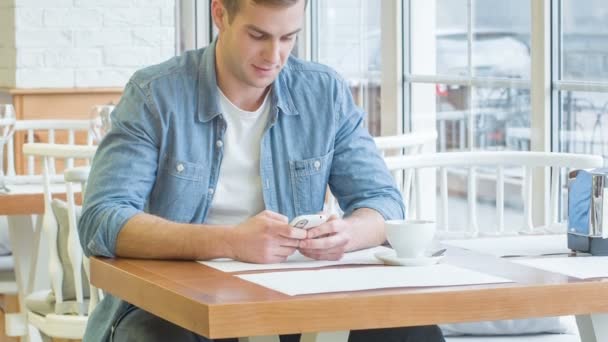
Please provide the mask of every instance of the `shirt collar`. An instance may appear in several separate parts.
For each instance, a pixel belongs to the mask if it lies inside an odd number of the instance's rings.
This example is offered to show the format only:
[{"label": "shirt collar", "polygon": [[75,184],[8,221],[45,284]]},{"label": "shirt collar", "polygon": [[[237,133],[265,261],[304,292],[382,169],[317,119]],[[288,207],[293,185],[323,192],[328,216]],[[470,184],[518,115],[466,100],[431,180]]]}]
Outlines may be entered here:
[{"label": "shirt collar", "polygon": [[[211,120],[221,113],[215,65],[215,52],[217,40],[216,38],[203,52],[198,72],[198,80],[199,88],[197,105],[198,109],[198,119],[202,122],[207,122]],[[287,65],[279,74],[277,78],[271,86],[271,106],[279,108],[281,112],[287,115],[299,115],[293,104],[291,93],[286,84],[286,78],[291,71],[287,69]]]}]

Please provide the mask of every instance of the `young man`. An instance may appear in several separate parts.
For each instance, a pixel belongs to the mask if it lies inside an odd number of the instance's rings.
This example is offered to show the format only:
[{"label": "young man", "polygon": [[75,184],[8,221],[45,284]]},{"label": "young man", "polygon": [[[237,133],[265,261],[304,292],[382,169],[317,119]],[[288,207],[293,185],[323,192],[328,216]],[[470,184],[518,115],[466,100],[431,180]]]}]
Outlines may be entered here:
[{"label": "young man", "polygon": [[[137,72],[126,86],[123,96],[113,115],[113,128],[100,145],[93,164],[79,229],[82,245],[88,255],[168,259],[207,259],[226,257],[249,262],[266,263],[281,262],[297,250],[314,259],[340,259],[344,252],[378,245],[384,241],[383,220],[404,217],[402,200],[370,136],[362,126],[363,114],[354,104],[348,86],[330,68],[289,57],[303,23],[306,0],[212,0],[212,15],[219,32],[217,40],[208,47]],[[109,295],[97,307],[89,319],[85,341],[205,341],[207,340]],[[443,341],[439,328],[434,326],[352,332],[351,341]],[[344,220],[333,216],[329,222],[308,231],[289,227],[288,220],[298,215],[317,213],[323,209],[325,191],[328,184],[345,212]],[[285,341],[298,338],[294,335],[281,337]]]}]

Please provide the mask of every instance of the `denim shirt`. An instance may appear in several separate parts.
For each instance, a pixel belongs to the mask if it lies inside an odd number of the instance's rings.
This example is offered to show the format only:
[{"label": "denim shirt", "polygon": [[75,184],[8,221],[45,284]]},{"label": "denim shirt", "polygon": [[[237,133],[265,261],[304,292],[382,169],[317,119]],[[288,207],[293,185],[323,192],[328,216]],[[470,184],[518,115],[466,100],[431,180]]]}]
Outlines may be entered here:
[{"label": "denim shirt", "polygon": [[[117,236],[125,223],[136,214],[145,212],[177,222],[204,223],[212,201],[223,154],[221,141],[227,128],[220,109],[215,70],[215,43],[204,49],[192,51],[163,63],[136,72],[125,88],[122,98],[112,115],[112,129],[100,144],[92,165],[79,227],[80,239],[86,255],[114,257]],[[271,86],[271,113],[261,141],[260,170],[265,208],[292,218],[298,215],[316,213],[323,210],[327,184],[347,216],[359,208],[373,208],[386,219],[404,218],[405,212],[402,199],[371,137],[363,126],[364,114],[354,103],[347,83],[328,67],[290,57],[285,66]],[[112,325],[128,310],[130,304],[107,294],[89,319],[85,341],[108,341]]]}]

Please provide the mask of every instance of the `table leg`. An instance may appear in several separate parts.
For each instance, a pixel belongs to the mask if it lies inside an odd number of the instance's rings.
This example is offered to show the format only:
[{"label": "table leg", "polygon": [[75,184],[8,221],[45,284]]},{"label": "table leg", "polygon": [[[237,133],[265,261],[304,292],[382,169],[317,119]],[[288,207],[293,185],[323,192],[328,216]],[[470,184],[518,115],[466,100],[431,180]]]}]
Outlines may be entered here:
[{"label": "table leg", "polygon": [[[38,223],[34,229],[33,217],[29,215],[12,215],[7,217],[9,230],[9,234],[13,255],[15,277],[17,283],[20,313],[12,315],[7,319],[12,323],[7,328],[11,330],[11,335],[18,336],[24,336],[23,340],[27,342],[27,323],[25,301],[26,296],[33,291],[45,288],[48,288],[48,274],[44,270],[44,255],[48,248],[45,244],[40,244],[40,239],[41,227]],[[40,223],[42,220],[36,220]]]},{"label": "table leg", "polygon": [[581,338],[581,342],[599,342],[608,341],[608,314],[593,314],[589,315],[581,315],[576,317],[577,325],[578,325]]}]

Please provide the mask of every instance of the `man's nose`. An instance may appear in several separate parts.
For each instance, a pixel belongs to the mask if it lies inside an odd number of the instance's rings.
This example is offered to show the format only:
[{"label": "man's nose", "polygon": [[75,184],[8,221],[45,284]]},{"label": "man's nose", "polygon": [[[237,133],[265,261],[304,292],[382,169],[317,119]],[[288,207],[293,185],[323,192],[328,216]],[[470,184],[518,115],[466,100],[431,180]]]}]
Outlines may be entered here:
[{"label": "man's nose", "polygon": [[264,51],[264,56],[263,56],[266,62],[274,64],[278,64],[280,60],[280,43],[281,42],[272,40],[270,41],[269,41]]}]

